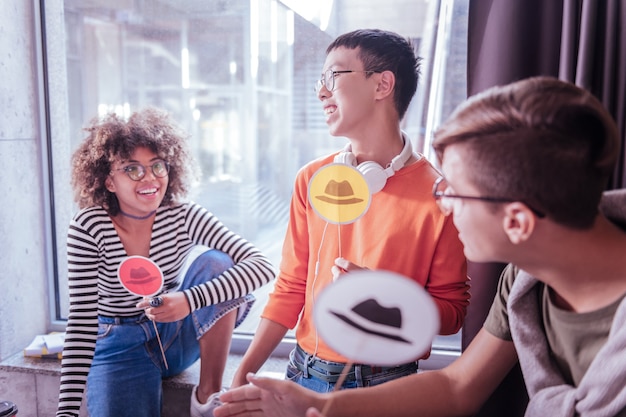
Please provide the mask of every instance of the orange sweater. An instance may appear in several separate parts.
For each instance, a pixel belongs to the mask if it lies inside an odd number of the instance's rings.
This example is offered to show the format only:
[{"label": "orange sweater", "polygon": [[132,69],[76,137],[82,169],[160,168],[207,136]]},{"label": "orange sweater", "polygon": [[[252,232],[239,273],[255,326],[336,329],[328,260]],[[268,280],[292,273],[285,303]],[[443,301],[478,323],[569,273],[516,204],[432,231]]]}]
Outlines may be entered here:
[{"label": "orange sweater", "polygon": [[[297,175],[290,211],[290,219],[284,243],[279,275],[262,316],[291,329],[297,324],[296,339],[304,350],[326,360],[340,362],[349,362],[319,339],[313,323],[312,312],[314,299],[325,286],[332,282],[331,268],[336,258],[340,256],[362,267],[393,271],[411,278],[425,287],[438,306],[441,320],[440,335],[453,334],[461,328],[469,301],[467,268],[462,246],[451,218],[444,217],[432,196],[432,186],[439,173],[425,158],[397,172],[389,178],[383,190],[373,195],[369,208],[363,216],[351,224],[329,224],[322,242],[326,221],[317,215],[308,200],[308,185],[311,178],[320,167],[333,162],[334,154],[311,162],[301,169]],[[314,271],[319,260],[318,278]]]}]

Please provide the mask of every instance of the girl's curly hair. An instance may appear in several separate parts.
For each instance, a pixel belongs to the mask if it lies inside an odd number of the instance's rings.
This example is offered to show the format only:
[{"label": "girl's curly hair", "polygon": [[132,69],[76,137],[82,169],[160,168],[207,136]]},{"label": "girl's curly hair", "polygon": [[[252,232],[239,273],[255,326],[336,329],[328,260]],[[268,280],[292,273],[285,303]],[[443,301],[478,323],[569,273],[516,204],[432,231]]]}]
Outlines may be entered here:
[{"label": "girl's curly hair", "polygon": [[161,205],[167,205],[185,198],[194,182],[199,178],[199,170],[196,162],[189,150],[187,144],[188,135],[175,123],[165,111],[154,108],[147,108],[134,113],[126,120],[111,112],[102,118],[94,118],[84,130],[88,132],[88,135],[72,156],[72,173],[71,182],[74,192],[74,198],[80,208],[101,206],[113,216],[119,213],[119,205],[116,195],[106,188],[105,181],[110,174],[113,161],[130,159],[136,148],[143,147],[148,148],[159,157],[168,162],[170,166],[168,187]]}]

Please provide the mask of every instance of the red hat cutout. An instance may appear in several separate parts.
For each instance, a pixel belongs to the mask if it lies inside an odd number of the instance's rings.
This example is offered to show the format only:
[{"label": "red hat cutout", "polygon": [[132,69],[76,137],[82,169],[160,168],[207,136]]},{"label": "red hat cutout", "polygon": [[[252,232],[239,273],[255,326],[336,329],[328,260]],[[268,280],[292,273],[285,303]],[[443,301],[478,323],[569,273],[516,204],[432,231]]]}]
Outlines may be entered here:
[{"label": "red hat cutout", "polygon": [[149,297],[158,293],[161,289],[163,285],[163,275],[161,270],[156,263],[146,257],[140,256],[129,256],[118,266],[118,276],[122,285],[131,293],[140,296]]}]

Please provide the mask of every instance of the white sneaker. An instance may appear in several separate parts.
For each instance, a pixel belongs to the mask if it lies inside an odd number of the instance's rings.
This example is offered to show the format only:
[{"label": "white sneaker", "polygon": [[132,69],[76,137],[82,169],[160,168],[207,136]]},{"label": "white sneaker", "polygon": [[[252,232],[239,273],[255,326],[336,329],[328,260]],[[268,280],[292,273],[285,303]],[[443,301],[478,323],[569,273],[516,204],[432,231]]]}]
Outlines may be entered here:
[{"label": "white sneaker", "polygon": [[196,394],[197,388],[197,384],[192,390],[190,405],[190,417],[213,417],[213,410],[223,403],[219,400],[219,395],[226,391],[224,390],[211,394],[207,400],[207,402],[203,404],[199,403]]}]

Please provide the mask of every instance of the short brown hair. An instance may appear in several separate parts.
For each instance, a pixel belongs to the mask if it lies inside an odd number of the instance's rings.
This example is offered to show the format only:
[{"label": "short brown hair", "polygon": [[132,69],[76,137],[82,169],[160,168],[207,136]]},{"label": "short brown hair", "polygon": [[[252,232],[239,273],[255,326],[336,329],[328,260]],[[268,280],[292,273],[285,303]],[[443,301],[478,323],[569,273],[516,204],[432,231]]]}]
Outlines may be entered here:
[{"label": "short brown hair", "polygon": [[131,115],[127,120],[113,113],[107,115],[102,118],[94,118],[84,130],[89,134],[72,155],[72,175],[71,182],[73,187],[75,200],[81,209],[86,207],[101,206],[112,215],[119,213],[119,204],[116,196],[105,187],[105,180],[110,175],[112,163],[117,160],[128,160],[137,148],[142,147],[148,148],[170,164],[168,187],[162,205],[167,205],[186,197],[199,172],[196,162],[187,148],[187,136],[165,111],[154,108],[146,108]]},{"label": "short brown hair", "polygon": [[468,155],[468,176],[481,193],[521,201],[542,212],[555,221],[574,228],[586,228],[591,226],[597,214],[599,201],[612,173],[618,156],[619,140],[617,128],[611,116],[592,94],[572,84],[549,77],[534,77],[504,86],[491,88],[472,97],[459,106],[435,134],[433,145],[440,163],[447,146],[463,143]]}]

